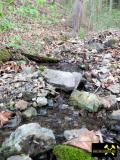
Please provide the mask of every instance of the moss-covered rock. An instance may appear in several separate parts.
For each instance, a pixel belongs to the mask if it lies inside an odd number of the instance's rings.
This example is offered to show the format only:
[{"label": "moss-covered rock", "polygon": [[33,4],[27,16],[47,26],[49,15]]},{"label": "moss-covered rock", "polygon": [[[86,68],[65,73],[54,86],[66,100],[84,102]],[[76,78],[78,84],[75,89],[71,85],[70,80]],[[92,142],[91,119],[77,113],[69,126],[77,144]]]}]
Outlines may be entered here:
[{"label": "moss-covered rock", "polygon": [[9,50],[7,49],[1,49],[0,52],[0,62],[3,63],[1,62],[5,62],[9,60],[10,60],[11,56],[11,54]]},{"label": "moss-covered rock", "polygon": [[66,145],[58,145],[54,148],[53,153],[56,157],[57,159],[58,160],[95,160],[92,156],[91,158],[91,154],[81,149]]},{"label": "moss-covered rock", "polygon": [[40,64],[39,69],[41,72],[45,71],[46,68],[47,70],[47,67],[43,65],[41,65]]},{"label": "moss-covered rock", "polygon": [[83,91],[74,90],[71,95],[69,99],[69,103],[72,107],[73,106],[77,108],[81,108],[80,109],[82,108],[87,110],[91,112],[96,112],[99,108],[100,106],[101,108],[101,103],[99,97],[96,95],[95,94]]}]

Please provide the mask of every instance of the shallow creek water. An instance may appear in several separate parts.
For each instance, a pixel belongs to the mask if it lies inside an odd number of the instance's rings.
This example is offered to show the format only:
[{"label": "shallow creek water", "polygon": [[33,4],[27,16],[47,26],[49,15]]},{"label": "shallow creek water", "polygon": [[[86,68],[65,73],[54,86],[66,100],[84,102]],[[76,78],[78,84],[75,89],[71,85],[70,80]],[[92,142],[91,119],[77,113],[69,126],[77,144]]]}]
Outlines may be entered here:
[{"label": "shallow creek water", "polygon": [[[114,138],[119,134],[120,134],[120,122],[114,121],[109,119],[109,117],[110,111],[105,111],[107,110],[102,109],[97,113],[91,113],[86,111],[80,112],[80,110],[74,108],[66,105],[64,105],[68,103],[68,99],[70,95],[70,93],[62,92],[64,91],[59,90],[58,92],[60,93],[58,97],[57,98],[49,97],[47,97],[53,100],[53,105],[52,107],[48,106],[41,108],[37,110],[38,114],[37,117],[30,119],[23,119],[20,125],[23,124],[33,122],[38,122],[42,127],[46,127],[52,129],[54,132],[56,137],[57,143],[61,143],[64,142],[63,132],[68,129],[72,129],[84,127],[88,128],[90,130],[101,130],[105,142],[117,142],[120,148],[120,146],[119,142]],[[80,71],[81,73],[84,72],[78,68],[80,67],[76,65],[71,67],[71,64],[62,63],[57,66],[49,66],[49,68],[55,68],[66,71]],[[5,139],[5,138],[9,136],[11,132],[15,130],[15,128],[2,128],[4,129],[0,129],[0,145]],[[41,156],[33,157],[33,160],[51,160],[50,156],[45,155],[47,156]],[[118,152],[118,157],[114,160],[120,160],[120,155]],[[120,150],[117,151],[120,152]],[[108,160],[110,159],[105,159]]]}]

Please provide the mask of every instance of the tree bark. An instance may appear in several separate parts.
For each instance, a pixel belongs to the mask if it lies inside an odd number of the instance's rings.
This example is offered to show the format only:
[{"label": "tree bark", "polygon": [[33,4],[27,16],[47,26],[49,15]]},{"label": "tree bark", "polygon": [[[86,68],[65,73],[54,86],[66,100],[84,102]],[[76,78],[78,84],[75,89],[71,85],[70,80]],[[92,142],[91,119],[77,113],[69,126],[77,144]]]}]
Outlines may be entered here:
[{"label": "tree bark", "polygon": [[80,30],[81,21],[82,21],[83,7],[83,0],[76,0],[73,7],[72,16],[72,30],[73,36],[77,36]]},{"label": "tree bark", "polygon": [[112,10],[113,4],[113,0],[110,0],[109,9],[109,14],[112,15]]}]

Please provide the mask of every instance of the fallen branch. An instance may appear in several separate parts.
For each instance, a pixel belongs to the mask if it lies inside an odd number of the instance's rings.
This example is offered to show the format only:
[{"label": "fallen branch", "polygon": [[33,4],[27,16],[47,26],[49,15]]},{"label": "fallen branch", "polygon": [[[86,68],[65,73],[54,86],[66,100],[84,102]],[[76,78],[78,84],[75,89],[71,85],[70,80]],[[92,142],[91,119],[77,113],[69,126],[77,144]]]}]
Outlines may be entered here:
[{"label": "fallen branch", "polygon": [[60,59],[53,57],[43,56],[43,57],[36,55],[32,55],[24,53],[21,53],[30,60],[32,60],[39,63],[57,63],[61,60]]}]

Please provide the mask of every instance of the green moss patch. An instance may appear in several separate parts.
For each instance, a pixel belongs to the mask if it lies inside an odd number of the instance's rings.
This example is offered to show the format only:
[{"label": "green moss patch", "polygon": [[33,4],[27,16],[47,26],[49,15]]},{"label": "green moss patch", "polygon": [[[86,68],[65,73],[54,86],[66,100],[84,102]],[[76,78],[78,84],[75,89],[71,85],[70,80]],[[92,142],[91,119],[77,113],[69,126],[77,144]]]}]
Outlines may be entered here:
[{"label": "green moss patch", "polygon": [[57,159],[58,160],[95,160],[92,156],[91,158],[91,154],[81,149],[76,148],[71,146],[65,145],[58,145],[54,148],[53,152]]},{"label": "green moss patch", "polygon": [[8,51],[10,50],[5,49],[1,49],[0,52],[0,62],[5,62],[9,60],[10,60],[11,56],[10,52]]},{"label": "green moss patch", "polygon": [[45,71],[46,68],[47,70],[47,67],[42,65],[41,66],[40,64],[39,69],[41,72]]}]

